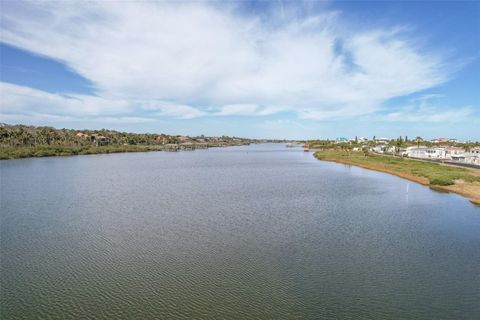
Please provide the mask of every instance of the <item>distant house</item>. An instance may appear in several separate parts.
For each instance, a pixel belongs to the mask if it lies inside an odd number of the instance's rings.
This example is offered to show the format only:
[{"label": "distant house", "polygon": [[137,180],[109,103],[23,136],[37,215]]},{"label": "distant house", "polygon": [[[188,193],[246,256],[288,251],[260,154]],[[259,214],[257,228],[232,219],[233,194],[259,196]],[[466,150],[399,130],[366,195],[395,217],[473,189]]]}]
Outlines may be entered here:
[{"label": "distant house", "polygon": [[457,155],[453,155],[451,158],[452,160],[457,161],[464,162],[465,160],[465,155],[463,154],[459,154]]},{"label": "distant house", "polygon": [[82,139],[86,139],[89,138],[89,135],[81,132],[78,132],[75,136],[78,138]]},{"label": "distant house", "polygon": [[338,137],[335,139],[336,143],[348,142],[348,139],[344,137]]},{"label": "distant house", "polygon": [[460,155],[464,153],[466,151],[462,148],[456,147],[446,147],[445,150],[445,158],[448,159],[452,159],[453,156]]},{"label": "distant house", "polygon": [[383,146],[376,146],[374,147],[373,147],[369,150],[376,153],[384,153],[385,151],[385,147]]},{"label": "distant house", "polygon": [[480,147],[475,147],[471,149],[470,152],[465,152],[464,156],[465,156],[464,162],[466,163],[478,165],[480,166]]},{"label": "distant house", "polygon": [[186,136],[178,136],[178,142],[181,143],[189,142],[190,140],[190,138]]},{"label": "distant house", "polygon": [[102,135],[99,135],[96,134],[92,135],[92,142],[97,146],[101,146],[106,145],[110,143],[110,139]]},{"label": "distant house", "polygon": [[431,140],[431,142],[436,143],[448,142],[451,139],[447,138],[435,138]]},{"label": "distant house", "polygon": [[480,155],[480,147],[475,147],[471,149],[470,152],[470,153]]},{"label": "distant house", "polygon": [[392,146],[385,149],[386,154],[387,153],[394,154],[396,153],[396,147],[394,146]]},{"label": "distant house", "polygon": [[434,148],[428,148],[425,153],[427,158],[438,159],[446,159],[446,148],[444,147],[438,147]]},{"label": "distant house", "polygon": [[390,142],[390,139],[386,138],[376,138],[375,140],[377,143],[386,144]]},{"label": "distant house", "polygon": [[417,158],[427,158],[426,153],[427,155],[426,151],[428,150],[428,147],[424,146],[418,146],[420,147],[413,146],[407,148],[404,154],[408,156],[408,157]]},{"label": "distant house", "polygon": [[168,137],[164,135],[159,135],[161,136],[157,136],[155,139],[157,142],[163,145],[169,143],[169,137]]},{"label": "distant house", "polygon": [[464,162],[467,163],[471,164],[478,165],[480,166],[480,157],[479,155],[468,153],[470,154],[465,154],[465,157]]}]

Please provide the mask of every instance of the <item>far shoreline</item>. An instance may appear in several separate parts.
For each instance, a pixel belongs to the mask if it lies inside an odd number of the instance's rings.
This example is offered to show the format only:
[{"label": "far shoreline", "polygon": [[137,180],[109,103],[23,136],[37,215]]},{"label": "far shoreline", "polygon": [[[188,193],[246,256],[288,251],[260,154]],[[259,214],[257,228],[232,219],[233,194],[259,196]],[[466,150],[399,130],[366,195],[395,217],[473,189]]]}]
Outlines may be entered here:
[{"label": "far shoreline", "polygon": [[63,146],[37,147],[12,147],[4,148],[0,147],[0,161],[5,160],[14,160],[40,158],[55,157],[65,157],[87,155],[115,154],[122,153],[162,152],[177,152],[184,151],[205,150],[212,148],[220,148],[247,145],[245,144],[217,145],[212,144],[207,146],[203,145],[177,145],[173,146],[151,145],[130,145],[126,146],[118,145],[103,146],[97,147],[67,147]]}]

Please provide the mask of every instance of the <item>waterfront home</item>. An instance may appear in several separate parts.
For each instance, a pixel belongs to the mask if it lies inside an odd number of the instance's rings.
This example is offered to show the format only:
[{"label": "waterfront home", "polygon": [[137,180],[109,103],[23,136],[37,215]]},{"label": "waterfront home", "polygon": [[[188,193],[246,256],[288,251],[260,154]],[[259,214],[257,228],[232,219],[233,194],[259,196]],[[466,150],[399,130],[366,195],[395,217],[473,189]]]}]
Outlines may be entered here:
[{"label": "waterfront home", "polygon": [[426,158],[437,159],[446,159],[446,148],[444,147],[437,147],[433,148],[427,148],[429,149],[425,150],[425,154]]},{"label": "waterfront home", "polygon": [[408,147],[404,153],[406,155],[409,157],[420,158],[427,158],[426,153],[426,152],[428,149],[428,147],[424,146],[411,146],[413,147]]},{"label": "waterfront home", "polygon": [[190,138],[186,136],[178,136],[177,138],[179,143],[183,143],[191,141],[190,140]]},{"label": "waterfront home", "polygon": [[467,156],[466,154],[465,162],[471,164],[477,165],[480,166],[480,155],[474,154],[468,154]]},{"label": "waterfront home", "polygon": [[96,134],[87,134],[80,132],[76,134],[75,137],[79,139],[83,139],[88,141],[96,145],[96,146],[100,146],[109,144],[111,142],[110,138],[106,137],[102,135]]},{"label": "waterfront home", "polygon": [[171,139],[167,136],[165,135],[160,135],[156,137],[155,140],[159,143],[163,145],[168,144],[170,140]]},{"label": "waterfront home", "polygon": [[370,148],[370,151],[377,153],[384,153],[385,149],[385,147],[383,146],[377,145],[379,146],[377,146]]},{"label": "waterfront home", "polygon": [[453,156],[460,155],[464,153],[466,151],[462,148],[456,147],[446,147],[445,150],[445,158],[448,159],[452,159]]},{"label": "waterfront home", "polygon": [[471,149],[470,152],[470,153],[475,154],[480,156],[480,147],[475,147]]},{"label": "waterfront home", "polygon": [[468,153],[464,153],[460,154],[455,154],[451,156],[451,160],[458,162],[476,165],[479,165],[480,167],[480,154]]},{"label": "waterfront home", "polygon": [[438,147],[430,148],[423,146],[417,147],[409,147],[402,153],[410,157],[429,159],[452,159],[452,155],[458,155],[463,153],[463,149],[443,147]]},{"label": "waterfront home", "polygon": [[391,146],[387,148],[385,152],[391,154],[395,154],[397,150],[398,149],[394,146]]},{"label": "waterfront home", "polygon": [[85,139],[89,138],[89,135],[81,132],[78,132],[75,136],[76,138]]},{"label": "waterfront home", "polygon": [[110,139],[109,138],[102,135],[97,134],[93,134],[91,137],[92,142],[97,146],[101,146],[106,145],[110,143]]}]

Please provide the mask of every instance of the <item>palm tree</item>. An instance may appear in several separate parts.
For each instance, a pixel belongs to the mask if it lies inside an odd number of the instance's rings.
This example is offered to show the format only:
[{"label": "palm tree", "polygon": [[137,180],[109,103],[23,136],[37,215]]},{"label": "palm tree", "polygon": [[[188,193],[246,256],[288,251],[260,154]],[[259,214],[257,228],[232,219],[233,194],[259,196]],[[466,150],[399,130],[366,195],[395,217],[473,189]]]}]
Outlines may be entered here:
[{"label": "palm tree", "polygon": [[418,148],[422,140],[423,142],[423,139],[419,136],[417,136],[415,140],[417,143],[417,148]]},{"label": "palm tree", "polygon": [[42,127],[37,133],[37,139],[40,144],[45,144],[49,145],[54,141],[56,137],[56,133],[54,129],[50,127]]}]

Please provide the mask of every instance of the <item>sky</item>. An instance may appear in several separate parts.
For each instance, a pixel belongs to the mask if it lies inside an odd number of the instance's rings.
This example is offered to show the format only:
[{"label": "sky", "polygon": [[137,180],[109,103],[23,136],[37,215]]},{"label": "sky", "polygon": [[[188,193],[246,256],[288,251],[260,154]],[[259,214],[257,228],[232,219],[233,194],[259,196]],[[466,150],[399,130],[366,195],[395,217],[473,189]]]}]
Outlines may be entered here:
[{"label": "sky", "polygon": [[480,1],[152,1],[0,1],[0,122],[12,124],[47,125],[59,128],[92,129],[108,128],[122,131],[196,135],[231,135],[256,138],[316,139],[342,137],[447,137],[465,140],[480,140]]}]

